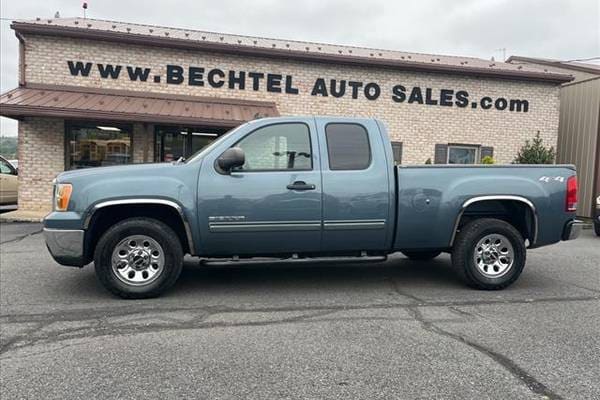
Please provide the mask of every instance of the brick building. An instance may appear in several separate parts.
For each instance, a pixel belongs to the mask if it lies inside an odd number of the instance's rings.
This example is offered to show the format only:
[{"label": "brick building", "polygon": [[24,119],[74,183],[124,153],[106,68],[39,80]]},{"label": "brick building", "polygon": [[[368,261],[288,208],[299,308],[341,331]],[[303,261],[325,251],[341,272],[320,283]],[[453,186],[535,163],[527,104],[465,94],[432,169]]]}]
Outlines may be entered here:
[{"label": "brick building", "polygon": [[13,21],[12,26],[20,43],[20,68],[19,87],[1,95],[0,115],[19,119],[19,208],[29,210],[45,210],[50,208],[52,178],[60,172],[69,169],[141,162],[161,162],[189,156],[228,130],[248,120],[267,116],[303,114],[375,117],[387,122],[392,137],[397,163],[478,163],[484,155],[492,155],[499,164],[511,162],[524,141],[539,132],[547,143],[556,145],[559,122],[559,86],[572,79],[569,75],[529,67],[466,57],[432,55],[234,35],[78,18]]}]

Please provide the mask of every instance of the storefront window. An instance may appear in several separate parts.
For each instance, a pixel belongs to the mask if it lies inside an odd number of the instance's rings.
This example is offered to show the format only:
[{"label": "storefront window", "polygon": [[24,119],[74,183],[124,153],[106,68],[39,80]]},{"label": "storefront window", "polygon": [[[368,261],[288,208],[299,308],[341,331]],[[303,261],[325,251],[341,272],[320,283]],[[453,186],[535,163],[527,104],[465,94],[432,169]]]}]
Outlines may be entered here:
[{"label": "storefront window", "polygon": [[66,131],[68,151],[68,169],[74,169],[103,166],[117,165],[131,163],[132,142],[131,137],[132,127],[127,125],[118,125],[98,123],[99,124],[87,123],[68,123]]},{"label": "storefront window", "polygon": [[155,161],[164,162],[175,161],[182,157],[185,159],[211,143],[220,135],[226,131],[221,129],[199,128],[172,126],[157,126],[155,129],[156,154]]},{"label": "storefront window", "polygon": [[466,146],[448,145],[448,164],[476,164],[477,156],[479,149],[477,146]]}]

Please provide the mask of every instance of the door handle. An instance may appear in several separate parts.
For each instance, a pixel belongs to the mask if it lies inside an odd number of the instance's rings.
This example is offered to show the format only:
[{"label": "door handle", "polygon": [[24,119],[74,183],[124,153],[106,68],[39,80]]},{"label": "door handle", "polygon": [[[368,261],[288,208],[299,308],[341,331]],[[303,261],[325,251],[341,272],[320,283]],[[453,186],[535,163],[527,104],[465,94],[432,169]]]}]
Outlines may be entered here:
[{"label": "door handle", "polygon": [[302,181],[296,181],[291,184],[287,185],[287,189],[292,190],[302,191],[305,190],[313,190],[317,187],[313,184],[307,184],[306,182]]}]

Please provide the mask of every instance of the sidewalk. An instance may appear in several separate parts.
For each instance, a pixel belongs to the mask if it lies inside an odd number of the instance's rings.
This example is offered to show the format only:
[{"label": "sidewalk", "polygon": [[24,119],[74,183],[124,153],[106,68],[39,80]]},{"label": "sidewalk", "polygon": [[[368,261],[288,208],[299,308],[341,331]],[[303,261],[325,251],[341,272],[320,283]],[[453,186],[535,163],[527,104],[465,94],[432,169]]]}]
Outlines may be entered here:
[{"label": "sidewalk", "polygon": [[34,211],[16,210],[0,214],[0,222],[41,222],[42,220],[48,213],[47,211]]}]

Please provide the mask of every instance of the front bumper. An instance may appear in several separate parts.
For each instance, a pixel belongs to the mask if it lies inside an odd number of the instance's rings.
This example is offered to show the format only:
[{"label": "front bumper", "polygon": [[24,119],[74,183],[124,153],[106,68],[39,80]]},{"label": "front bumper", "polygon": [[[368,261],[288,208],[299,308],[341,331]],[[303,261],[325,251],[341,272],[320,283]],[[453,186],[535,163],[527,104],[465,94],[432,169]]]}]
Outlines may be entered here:
[{"label": "front bumper", "polygon": [[584,224],[583,221],[575,220],[571,220],[565,224],[563,231],[562,238],[563,241],[576,239],[580,235],[582,228]]},{"label": "front bumper", "polygon": [[60,229],[44,228],[43,231],[47,247],[53,258],[61,265],[81,267],[81,266],[85,265],[84,256],[84,242],[85,230],[72,230]]}]

